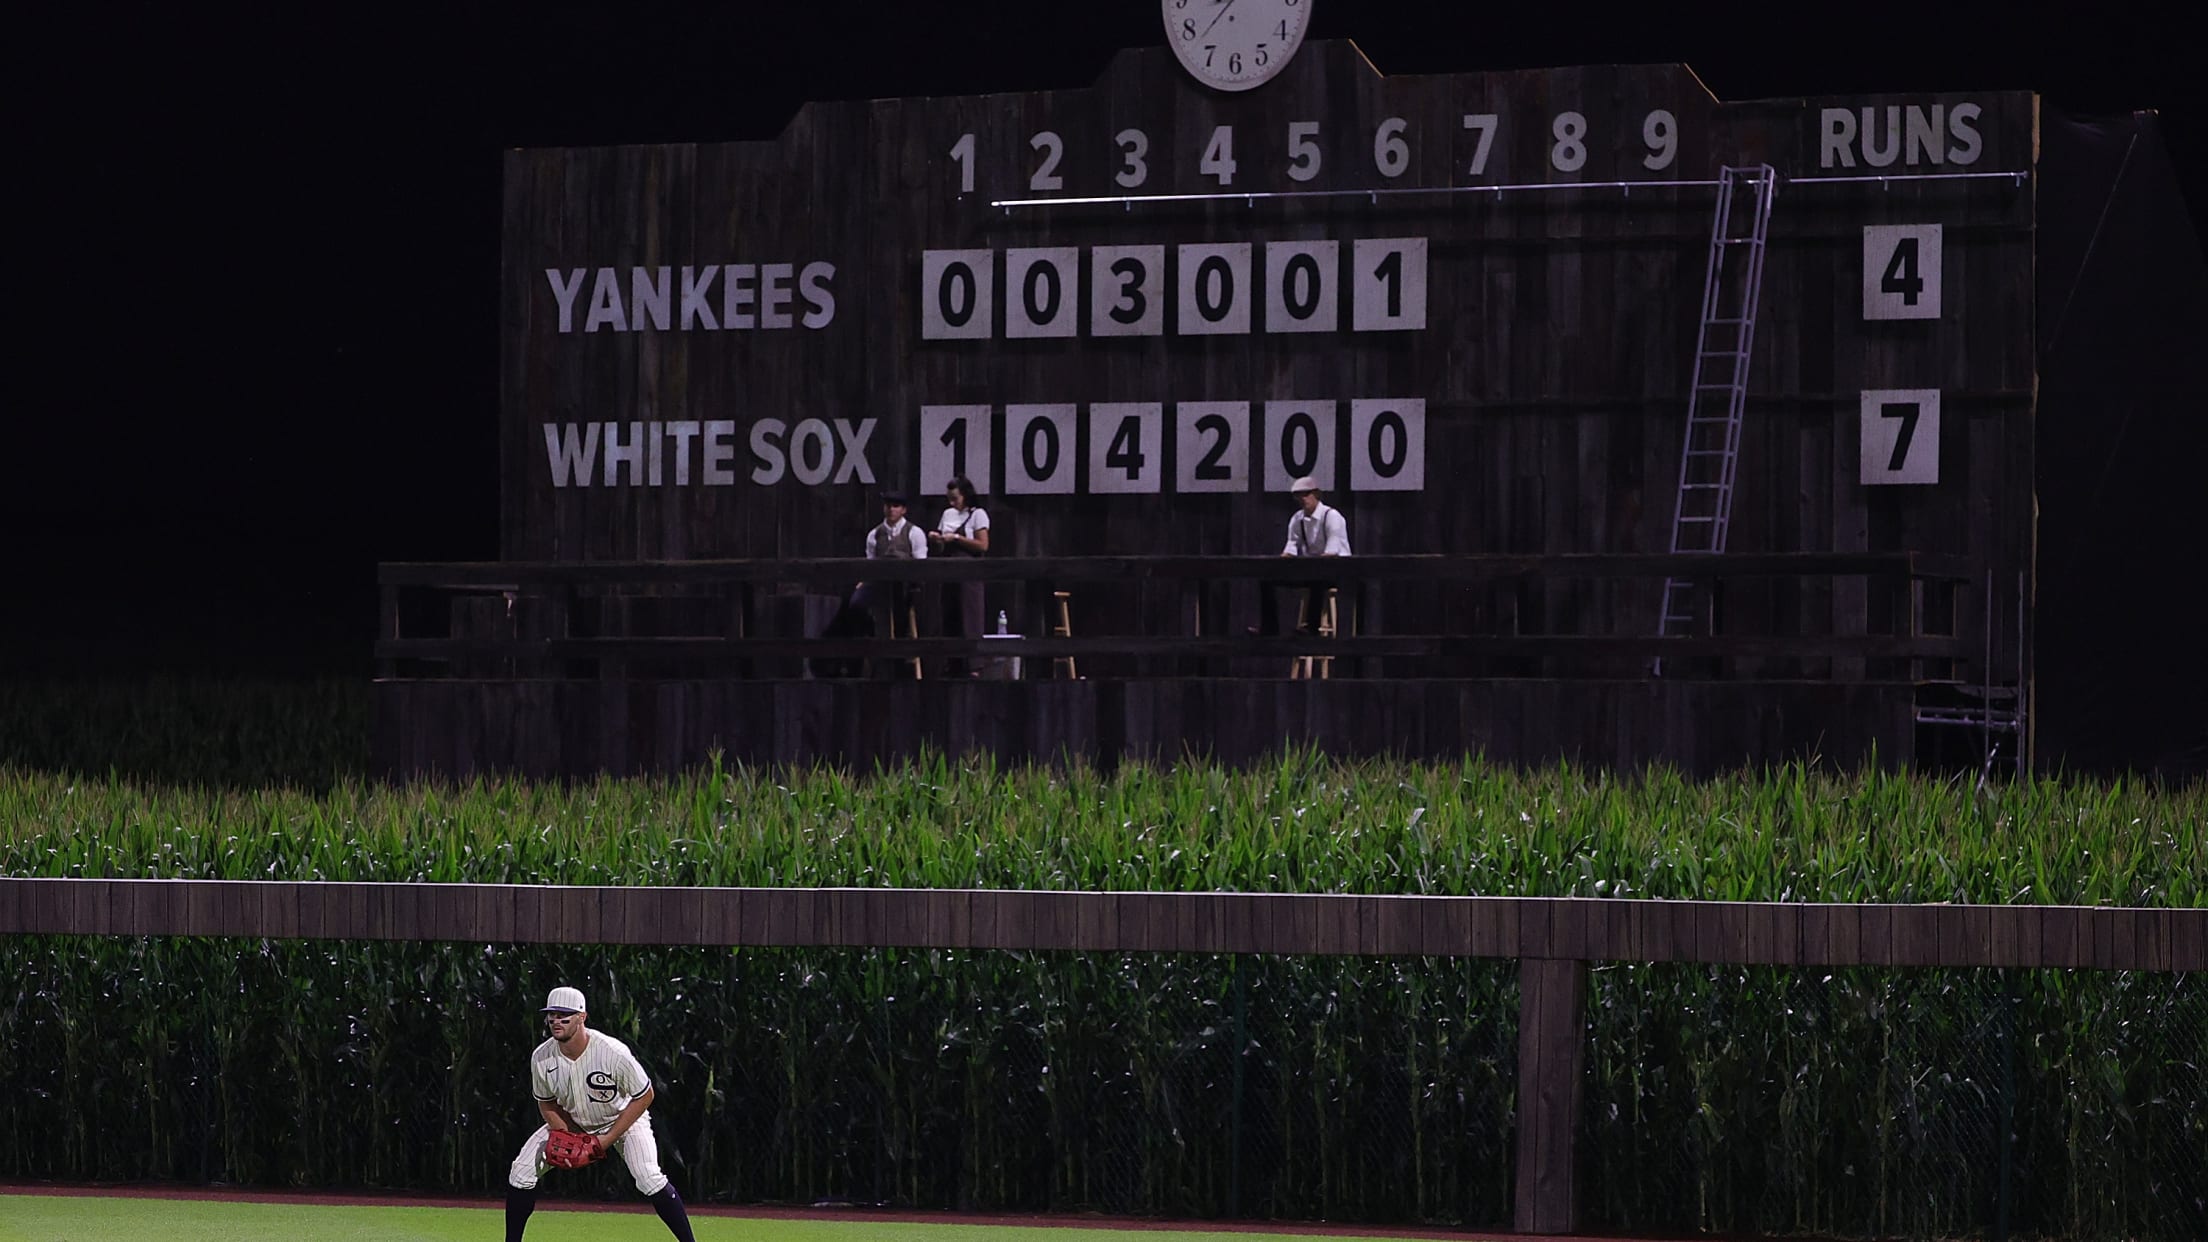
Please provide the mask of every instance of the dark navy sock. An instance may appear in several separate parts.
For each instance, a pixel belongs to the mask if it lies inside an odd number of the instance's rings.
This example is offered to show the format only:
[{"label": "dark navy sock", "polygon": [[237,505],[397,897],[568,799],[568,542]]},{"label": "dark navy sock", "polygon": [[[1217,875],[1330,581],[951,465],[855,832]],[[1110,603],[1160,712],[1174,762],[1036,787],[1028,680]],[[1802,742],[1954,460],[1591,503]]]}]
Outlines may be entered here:
[{"label": "dark navy sock", "polygon": [[526,1224],[535,1207],[537,1192],[533,1189],[523,1189],[509,1186],[506,1203],[506,1242],[522,1242]]},{"label": "dark navy sock", "polygon": [[684,1202],[671,1181],[663,1189],[648,1198],[660,1218],[679,1242],[695,1242]]}]

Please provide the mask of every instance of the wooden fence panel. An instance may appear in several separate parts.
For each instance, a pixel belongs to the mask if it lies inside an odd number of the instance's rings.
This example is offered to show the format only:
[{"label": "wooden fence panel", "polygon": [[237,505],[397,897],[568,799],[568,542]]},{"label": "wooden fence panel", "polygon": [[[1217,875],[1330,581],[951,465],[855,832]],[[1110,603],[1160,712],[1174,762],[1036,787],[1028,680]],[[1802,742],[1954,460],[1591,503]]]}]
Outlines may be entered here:
[{"label": "wooden fence panel", "polygon": [[1384,895],[869,889],[785,889],[41,878],[0,878],[0,934],[153,935],[547,943],[867,946],[1089,951],[1463,956],[1578,961],[1690,962],[1786,966],[2005,967],[2188,971],[2208,969],[2208,909],[1703,902],[1641,899],[1476,897]]}]

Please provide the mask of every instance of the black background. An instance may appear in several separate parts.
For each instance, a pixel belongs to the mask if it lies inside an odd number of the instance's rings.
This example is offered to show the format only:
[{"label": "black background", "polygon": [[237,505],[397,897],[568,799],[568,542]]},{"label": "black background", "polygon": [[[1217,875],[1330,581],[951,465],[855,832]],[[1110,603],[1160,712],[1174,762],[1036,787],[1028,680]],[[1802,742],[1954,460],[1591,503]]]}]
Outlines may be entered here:
[{"label": "black background", "polygon": [[[378,560],[465,560],[496,556],[499,153],[509,147],[772,138],[804,101],[1087,86],[1117,48],[1164,42],[1155,0],[978,0],[972,3],[821,2],[660,7],[468,6],[436,11],[303,5],[244,11],[144,5],[74,7],[36,17],[14,37],[16,242],[9,291],[12,346],[0,522],[12,578],[0,619],[0,660],[10,672],[368,672]],[[1458,72],[1551,65],[1684,61],[1723,99],[1913,90],[2032,89],[2074,114],[2158,108],[2200,233],[2208,120],[2193,41],[2164,9],[2100,5],[2045,19],[2023,5],[1949,4],[1639,6],[1316,0],[1312,38],[1352,38],[1383,72]]]}]

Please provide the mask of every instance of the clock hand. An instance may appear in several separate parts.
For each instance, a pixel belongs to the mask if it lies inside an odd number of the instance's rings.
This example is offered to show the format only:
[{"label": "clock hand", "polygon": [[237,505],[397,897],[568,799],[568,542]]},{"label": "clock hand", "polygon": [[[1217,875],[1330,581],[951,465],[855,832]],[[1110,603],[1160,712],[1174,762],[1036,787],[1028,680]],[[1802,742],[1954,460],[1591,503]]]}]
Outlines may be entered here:
[{"label": "clock hand", "polygon": [[1218,12],[1198,37],[1208,36],[1210,30],[1217,25],[1221,19],[1232,6],[1235,0],[1225,0]]}]

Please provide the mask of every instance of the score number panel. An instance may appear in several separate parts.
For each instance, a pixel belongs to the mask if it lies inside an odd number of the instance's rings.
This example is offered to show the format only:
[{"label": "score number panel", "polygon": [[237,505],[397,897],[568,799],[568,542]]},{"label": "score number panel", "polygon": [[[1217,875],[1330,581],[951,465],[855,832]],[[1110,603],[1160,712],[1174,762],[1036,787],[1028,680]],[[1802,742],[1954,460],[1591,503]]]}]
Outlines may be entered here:
[{"label": "score number panel", "polygon": [[1428,239],[1421,237],[1348,240],[1106,245],[1089,247],[1085,265],[1079,247],[929,250],[922,252],[920,299],[922,340],[1049,339],[1082,336],[1175,336],[1335,332],[1345,320],[1354,332],[1415,331],[1426,327]]},{"label": "score number panel", "polygon": [[922,406],[921,413],[921,471],[925,488],[956,477],[968,477],[983,494],[1031,495],[1285,492],[1294,479],[1310,475],[1328,490],[1346,485],[1360,492],[1419,491],[1425,488],[1426,414],[1424,398],[1335,400],[1124,402]]},{"label": "score number panel", "polygon": [[[1865,390],[1859,395],[1859,484],[1866,486],[1938,484],[1940,471],[1940,390],[1936,389]],[[1937,320],[1941,317],[1943,277],[1943,226],[1937,224],[1865,225],[1862,254],[1862,316],[1866,321]]]}]

